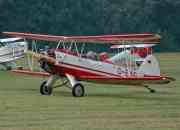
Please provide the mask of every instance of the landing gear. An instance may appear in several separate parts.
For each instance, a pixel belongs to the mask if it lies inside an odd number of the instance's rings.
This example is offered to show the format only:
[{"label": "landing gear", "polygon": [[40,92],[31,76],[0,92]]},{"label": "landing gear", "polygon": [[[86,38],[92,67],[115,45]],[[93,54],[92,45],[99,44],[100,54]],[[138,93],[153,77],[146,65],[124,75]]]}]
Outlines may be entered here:
[{"label": "landing gear", "polygon": [[71,86],[72,91],[72,95],[75,97],[80,97],[84,96],[84,86],[77,80],[76,79],[74,76],[67,74],[66,75],[67,79],[68,79]]},{"label": "landing gear", "polygon": [[41,84],[40,89],[40,93],[43,95],[51,95],[52,93],[52,87],[45,84],[47,84],[47,81],[45,81]]},{"label": "landing gear", "polygon": [[[84,96],[85,90],[84,91],[84,86],[72,76],[71,75],[67,75],[67,79],[63,80],[63,76],[62,79],[61,77],[62,83],[63,84],[55,85],[55,83],[60,77],[57,75],[51,75],[48,80],[43,82],[40,87],[40,93],[43,95],[51,95],[53,90],[53,88],[62,87],[62,86],[66,86],[70,88],[71,88],[72,91],[72,95],[75,97],[80,97]],[[70,86],[67,84],[70,83]]]},{"label": "landing gear", "polygon": [[144,85],[145,88],[149,90],[150,93],[155,93],[156,91],[148,86],[146,85]]},{"label": "landing gear", "polygon": [[48,80],[43,82],[40,87],[40,93],[43,95],[51,95],[52,93],[53,87],[52,87],[59,77],[56,75],[51,75]]},{"label": "landing gear", "polygon": [[84,86],[82,84],[78,83],[79,84],[74,85],[72,89],[72,95],[75,97],[83,97],[84,95],[85,89],[84,91]]}]

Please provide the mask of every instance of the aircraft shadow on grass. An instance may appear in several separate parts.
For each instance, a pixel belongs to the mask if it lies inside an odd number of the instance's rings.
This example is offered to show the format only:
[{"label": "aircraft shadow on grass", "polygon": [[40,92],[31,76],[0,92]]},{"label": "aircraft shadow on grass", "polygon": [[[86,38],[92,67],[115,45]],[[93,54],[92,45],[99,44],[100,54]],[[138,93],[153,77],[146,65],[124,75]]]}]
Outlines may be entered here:
[{"label": "aircraft shadow on grass", "polygon": [[[119,99],[124,100],[133,99],[141,101],[152,101],[173,102],[177,100],[177,98],[173,95],[179,95],[175,92],[162,92],[152,93],[148,93],[144,91],[138,91],[140,92],[134,91],[135,92],[130,91],[132,92],[126,92],[120,93],[122,92],[116,93],[102,93],[104,92],[87,93],[84,98],[87,98],[87,100],[92,98],[93,99],[101,99],[103,98],[104,100],[108,99],[112,99],[116,100]],[[15,91],[17,94],[19,90],[19,93],[25,93],[22,95],[29,95],[29,94],[33,95],[33,94],[37,96],[38,89],[27,88],[22,90],[22,88],[16,88],[12,89],[1,89],[1,92],[6,93],[7,91],[11,93],[11,92],[14,93]],[[58,91],[55,91],[53,95],[49,96],[55,96],[59,98],[61,98],[72,97],[70,92],[62,90]],[[39,96],[41,96],[40,94]],[[80,97],[79,99],[81,99]]]},{"label": "aircraft shadow on grass", "polygon": [[[106,99],[109,98],[113,99],[112,98],[116,99],[120,98],[118,99],[130,99],[147,100],[159,100],[170,101],[168,100],[173,101],[177,99],[175,98],[170,96],[170,95],[174,95],[174,93],[166,92],[149,93],[146,94],[146,92],[134,92],[118,93],[102,93],[98,92],[100,93],[90,93],[85,95],[85,99],[86,97],[91,98],[91,97],[94,98],[102,98]],[[71,97],[71,93],[66,91],[56,91],[54,94],[54,96],[65,97]]]}]

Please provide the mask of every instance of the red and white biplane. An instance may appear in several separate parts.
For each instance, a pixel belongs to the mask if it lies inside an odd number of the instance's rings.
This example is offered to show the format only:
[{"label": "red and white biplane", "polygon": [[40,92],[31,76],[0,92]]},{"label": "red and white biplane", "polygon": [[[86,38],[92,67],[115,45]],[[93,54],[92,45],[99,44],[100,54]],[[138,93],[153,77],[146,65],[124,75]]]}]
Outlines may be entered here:
[{"label": "red and white biplane", "polygon": [[[45,56],[45,54],[39,54],[32,52],[28,52],[39,60],[40,66],[46,73],[38,72],[18,71],[14,70],[14,72],[21,73],[36,75],[44,75],[49,76],[48,80],[43,82],[40,87],[40,92],[44,95],[48,95],[52,94],[53,86],[58,79],[65,79],[60,86],[65,85],[69,82],[72,90],[72,95],[76,97],[84,96],[85,91],[81,81],[85,81],[97,83],[108,84],[131,85],[137,85],[145,87],[152,92],[156,92],[147,85],[151,84],[165,84],[169,83],[174,80],[173,78],[161,75],[158,61],[152,53],[152,47],[160,42],[160,36],[156,34],[144,33],[146,34],[135,34],[113,35],[86,36],[62,36],[44,35],[27,33],[11,32],[2,32],[5,34],[12,37],[20,37],[25,39],[49,41],[50,42],[58,42],[56,49],[50,49]],[[111,57],[108,56],[107,51],[99,54],[91,51],[85,53],[84,47],[85,48],[84,43],[93,44],[112,44],[111,48],[114,48],[118,50],[118,53]],[[79,43],[82,43],[82,46],[78,46]]]}]

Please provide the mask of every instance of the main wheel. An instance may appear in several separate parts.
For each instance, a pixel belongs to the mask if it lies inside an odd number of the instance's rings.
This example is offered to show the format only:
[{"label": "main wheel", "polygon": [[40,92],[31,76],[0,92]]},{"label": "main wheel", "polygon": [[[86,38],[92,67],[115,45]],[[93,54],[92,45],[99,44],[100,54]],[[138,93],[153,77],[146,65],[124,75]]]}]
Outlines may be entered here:
[{"label": "main wheel", "polygon": [[74,85],[74,86],[72,90],[72,95],[75,97],[80,97],[84,96],[85,91],[84,90],[84,86],[81,84],[78,84]]},{"label": "main wheel", "polygon": [[50,87],[46,85],[47,81],[45,81],[41,84],[40,89],[40,93],[43,95],[51,95],[52,93],[52,87]]}]

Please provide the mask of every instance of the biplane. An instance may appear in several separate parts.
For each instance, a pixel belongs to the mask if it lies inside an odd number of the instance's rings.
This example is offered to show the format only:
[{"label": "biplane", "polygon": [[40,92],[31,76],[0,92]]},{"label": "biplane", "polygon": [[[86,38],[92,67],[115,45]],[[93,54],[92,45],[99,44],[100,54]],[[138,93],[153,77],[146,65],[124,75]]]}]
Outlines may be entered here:
[{"label": "biplane", "polygon": [[[72,95],[76,97],[84,96],[85,90],[83,85],[81,81],[93,82],[95,83],[106,84],[129,85],[143,86],[152,92],[156,91],[148,86],[151,84],[165,84],[169,83],[174,80],[173,78],[161,75],[160,70],[159,64],[152,52],[152,47],[156,45],[160,42],[161,37],[156,34],[147,33],[141,34],[134,34],[112,35],[86,36],[62,36],[46,35],[26,33],[12,32],[4,32],[4,34],[13,37],[20,37],[25,39],[29,39],[37,41],[47,41],[53,43],[57,43],[57,47],[54,49],[49,49],[46,54],[40,54],[33,52],[27,52],[39,60],[40,66],[46,73],[42,72],[39,73],[35,72],[20,70],[22,71],[14,71],[14,72],[27,74],[34,75],[45,75],[49,77],[48,80],[44,81],[40,86],[40,93],[43,95],[51,95],[53,88],[60,86],[64,86],[69,83],[72,91]],[[92,51],[85,52],[85,44],[107,44],[112,45],[111,48],[113,49],[117,49],[118,53],[113,56],[109,56],[108,52],[103,52],[98,54]],[[60,79],[64,82],[60,85],[54,86],[55,82]],[[82,46],[76,45],[80,43]]]},{"label": "biplane", "polygon": [[11,69],[14,65],[15,68],[15,62],[16,60],[21,58],[24,57],[25,54],[28,48],[27,48],[28,46],[26,42],[21,38],[7,38],[3,39],[0,39],[0,64],[4,66],[7,70]]}]

